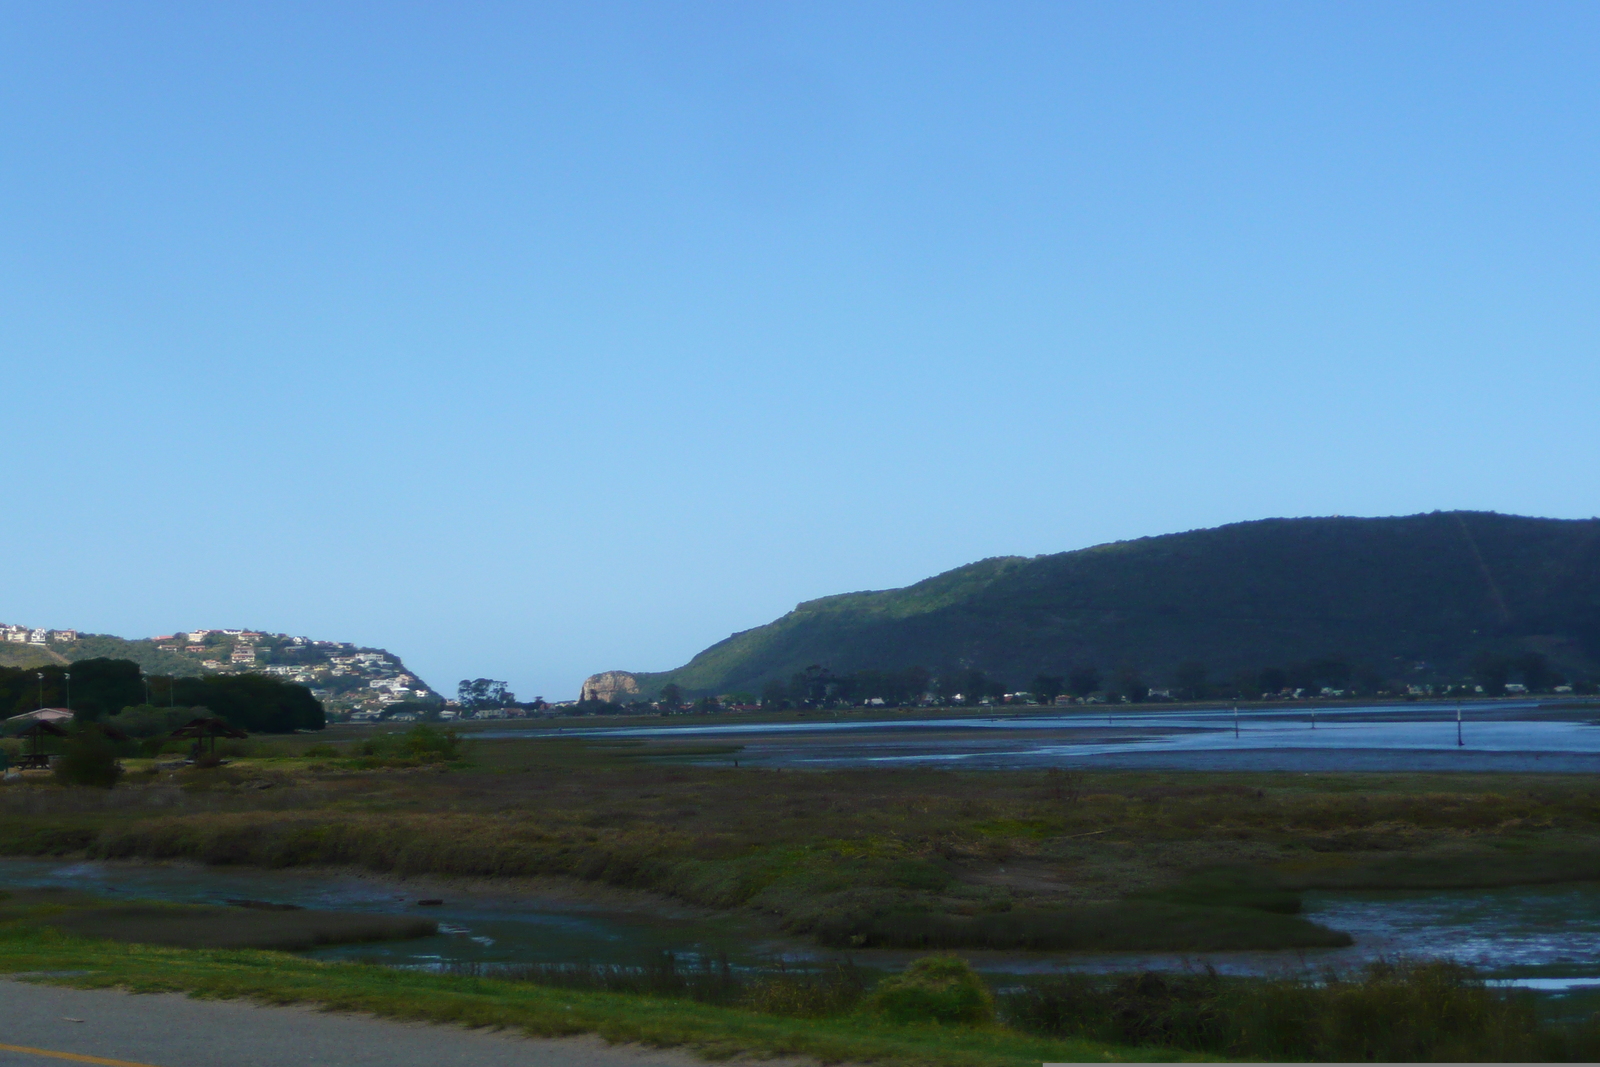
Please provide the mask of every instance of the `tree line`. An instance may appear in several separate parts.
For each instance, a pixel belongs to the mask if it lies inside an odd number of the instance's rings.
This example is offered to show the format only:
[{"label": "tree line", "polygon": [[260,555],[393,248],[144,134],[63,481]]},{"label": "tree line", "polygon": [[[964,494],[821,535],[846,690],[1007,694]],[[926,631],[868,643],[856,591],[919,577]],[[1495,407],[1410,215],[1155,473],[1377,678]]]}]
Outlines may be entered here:
[{"label": "tree line", "polygon": [[0,706],[8,717],[43,707],[69,707],[80,722],[112,721],[126,708],[143,706],[203,708],[250,732],[286,733],[301,729],[322,729],[326,723],[323,706],[306,687],[261,674],[241,674],[183,677],[145,675],[134,661],[99,658],[37,668],[0,668]]},{"label": "tree line", "polygon": [[[1186,661],[1152,679],[1137,667],[1126,665],[1107,670],[1092,664],[1078,665],[1061,674],[1038,673],[1023,689],[1013,689],[1005,679],[974,667],[933,672],[919,665],[896,670],[866,669],[837,674],[817,663],[784,679],[769,679],[757,694],[745,692],[692,697],[676,684],[665,685],[656,700],[617,705],[592,700],[573,708],[578,714],[655,710],[719,711],[729,706],[759,706],[767,710],[845,706],[900,706],[999,703],[1054,704],[1061,696],[1080,701],[1140,704],[1152,701],[1263,700],[1335,694],[1356,697],[1407,694],[1409,682],[1341,655],[1330,655],[1285,665],[1243,670],[1219,676],[1198,660]],[[1575,692],[1594,692],[1597,687],[1586,679],[1569,680],[1540,652],[1505,654],[1481,653],[1471,661],[1468,676],[1431,687],[1435,694],[1504,696],[1509,685],[1520,684],[1530,693],[1551,692],[1557,685],[1571,684]]]}]

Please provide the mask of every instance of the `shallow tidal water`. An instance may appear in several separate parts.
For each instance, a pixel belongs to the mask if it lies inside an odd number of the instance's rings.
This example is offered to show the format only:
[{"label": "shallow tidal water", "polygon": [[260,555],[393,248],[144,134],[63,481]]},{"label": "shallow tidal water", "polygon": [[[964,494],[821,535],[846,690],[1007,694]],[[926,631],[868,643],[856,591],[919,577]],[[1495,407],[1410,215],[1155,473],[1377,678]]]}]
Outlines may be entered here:
[{"label": "shallow tidal water", "polygon": [[1049,712],[1032,709],[983,716],[938,718],[910,710],[863,719],[818,712],[809,720],[765,723],[684,721],[614,727],[590,724],[550,729],[547,723],[493,726],[472,735],[485,738],[533,736],[552,732],[572,737],[715,741],[743,746],[725,759],[747,765],[810,767],[922,765],[970,769],[1004,769],[1058,766],[1093,768],[1318,772],[1353,771],[1491,771],[1600,773],[1600,702],[1502,701],[1422,701],[1397,705],[1336,706],[1297,704],[1164,711],[1157,705]]},{"label": "shallow tidal water", "polygon": [[[418,914],[439,921],[440,934],[423,939],[330,946],[303,953],[316,958],[366,959],[400,965],[459,963],[597,963],[639,966],[671,950],[692,965],[703,956],[741,966],[760,966],[782,950],[734,922],[703,917],[687,909],[635,910],[571,899],[452,889],[437,882],[410,883],[383,877],[308,870],[273,870],[160,863],[75,861],[0,858],[0,886],[68,888],[101,894],[113,900],[151,899],[185,903],[221,904],[231,899],[249,899],[338,911]],[[419,899],[443,899],[439,906],[418,906]]]},{"label": "shallow tidal water", "polygon": [[[440,922],[440,934],[416,940],[327,947],[306,954],[318,958],[367,960],[400,966],[433,967],[457,963],[588,963],[640,966],[672,951],[686,967],[724,959],[738,969],[821,962],[843,955],[776,937],[737,918],[630,908],[560,898],[443,888],[440,883],[411,884],[386,878],[313,871],[275,871],[191,865],[0,858],[0,887],[56,886],[100,893],[111,899],[156,899],[204,904],[244,897],[334,910],[426,914]],[[970,956],[982,970],[1011,973],[1047,973],[1065,970],[1115,971],[1212,967],[1230,974],[1288,974],[1350,968],[1382,958],[1447,958],[1476,966],[1496,978],[1535,989],[1560,990],[1600,985],[1600,883],[1480,890],[1307,893],[1306,917],[1351,934],[1357,943],[1344,949],[1187,955],[1167,953],[1088,954],[975,952]],[[848,954],[862,965],[894,969],[919,953],[860,951]],[[418,898],[443,897],[441,907],[420,908]]]}]

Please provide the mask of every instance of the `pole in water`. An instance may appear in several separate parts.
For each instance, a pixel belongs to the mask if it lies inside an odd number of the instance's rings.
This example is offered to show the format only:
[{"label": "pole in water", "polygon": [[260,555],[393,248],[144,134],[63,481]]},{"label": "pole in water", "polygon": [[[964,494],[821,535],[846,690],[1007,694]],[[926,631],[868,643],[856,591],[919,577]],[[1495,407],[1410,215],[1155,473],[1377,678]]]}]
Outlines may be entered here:
[{"label": "pole in water", "polygon": [[1236,739],[1239,735],[1239,710],[1236,704],[1233,709],[1235,722],[1235,733]]},{"label": "pole in water", "polygon": [[1316,729],[1316,713],[1314,708],[1311,713],[1311,729],[1314,730]]},{"label": "pole in water", "polygon": [[1462,714],[1459,702],[1456,709],[1457,714],[1456,716],[1458,731],[1458,747],[1464,746],[1464,741],[1462,737]]}]

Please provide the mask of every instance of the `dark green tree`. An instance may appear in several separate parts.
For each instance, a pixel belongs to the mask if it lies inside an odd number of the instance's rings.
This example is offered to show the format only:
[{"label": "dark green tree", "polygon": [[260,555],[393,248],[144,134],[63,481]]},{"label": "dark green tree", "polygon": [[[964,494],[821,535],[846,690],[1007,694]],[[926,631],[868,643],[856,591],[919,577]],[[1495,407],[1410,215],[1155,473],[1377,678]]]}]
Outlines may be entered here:
[{"label": "dark green tree", "polygon": [[1341,656],[1331,656],[1313,660],[1308,666],[1313,680],[1313,684],[1336,689],[1350,688],[1353,671],[1351,664]]},{"label": "dark green tree", "polygon": [[1116,695],[1130,703],[1143,703],[1148,697],[1149,687],[1143,680],[1138,669],[1132,666],[1124,666],[1118,670],[1115,691]]},{"label": "dark green tree", "polygon": [[659,701],[663,706],[671,710],[675,710],[682,706],[683,696],[681,688],[675,683],[669,683],[661,689]]},{"label": "dark green tree", "polygon": [[990,678],[984,671],[974,668],[952,670],[942,675],[935,684],[935,693],[946,702],[959,700],[962,704],[969,705],[977,704],[986,697],[1003,694],[1005,688],[1002,682]]},{"label": "dark green tree", "polygon": [[1475,680],[1486,695],[1495,696],[1504,695],[1511,673],[1511,663],[1503,657],[1485,651],[1477,654],[1472,661],[1472,673]]},{"label": "dark green tree", "polygon": [[324,709],[306,687],[263,675],[242,674],[178,679],[175,685],[177,704],[195,707],[204,707],[236,726],[254,733],[289,733],[298,730],[319,730],[325,727]]},{"label": "dark green tree", "polygon": [[834,695],[839,681],[824,665],[812,664],[791,677],[789,688],[789,698],[798,705],[821,705]]},{"label": "dark green tree", "polygon": [[1367,696],[1375,695],[1388,689],[1390,683],[1382,672],[1369,665],[1363,665],[1355,670],[1353,677],[1353,686],[1357,693]]},{"label": "dark green tree", "polygon": [[1102,676],[1099,670],[1093,666],[1081,666],[1073,669],[1069,672],[1067,684],[1068,690],[1077,698],[1085,698],[1099,690],[1102,684]]},{"label": "dark green tree", "polygon": [[515,696],[509,689],[506,681],[483,678],[469,680],[463,678],[458,685],[458,702],[465,708],[472,710],[506,707],[515,703]]},{"label": "dark green tree", "polygon": [[1515,658],[1515,668],[1529,692],[1547,692],[1557,684],[1556,673],[1545,654],[1528,650]]},{"label": "dark green tree", "polygon": [[71,732],[54,767],[54,775],[62,784],[110,789],[114,787],[123,773],[113,744],[98,727],[87,723],[77,725]]},{"label": "dark green tree", "polygon": [[1193,659],[1180,664],[1174,671],[1173,680],[1181,698],[1187,700],[1200,700],[1205,698],[1208,669],[1205,664]]},{"label": "dark green tree", "polygon": [[1289,676],[1285,670],[1275,667],[1268,667],[1260,671],[1257,681],[1260,692],[1265,695],[1277,694],[1289,686]]},{"label": "dark green tree", "polygon": [[0,668],[0,708],[7,716],[33,710],[39,706],[54,707],[70,705],[80,721],[93,721],[118,712],[122,707],[144,702],[144,689],[140,667],[131,661],[96,657],[64,665],[23,668]]},{"label": "dark green tree", "polygon": [[1065,677],[1041,674],[1035,677],[1032,683],[1032,694],[1042,704],[1053,704],[1056,699],[1064,691],[1066,682]]}]

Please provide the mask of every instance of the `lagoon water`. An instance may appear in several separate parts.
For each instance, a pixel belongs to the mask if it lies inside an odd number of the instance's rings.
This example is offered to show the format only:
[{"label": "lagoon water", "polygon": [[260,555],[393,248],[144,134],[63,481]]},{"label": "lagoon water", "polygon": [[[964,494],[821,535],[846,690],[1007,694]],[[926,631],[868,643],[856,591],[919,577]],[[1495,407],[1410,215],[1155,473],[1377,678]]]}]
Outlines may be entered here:
[{"label": "lagoon water", "polygon": [[[763,723],[672,722],[649,726],[562,728],[562,736],[632,739],[718,741],[743,747],[724,758],[747,764],[800,767],[926,765],[979,769],[1057,766],[1207,770],[1336,771],[1526,771],[1600,774],[1600,704],[1588,701],[1472,701],[1459,705],[1439,702],[1362,706],[1273,705],[1234,712],[1231,708],[1174,711],[1117,709],[997,714],[991,716],[937,718],[909,711],[870,718],[830,718],[827,711],[802,721]],[[532,727],[493,727],[477,735],[486,737],[530,736]]]},{"label": "lagoon water", "polygon": [[[111,899],[151,899],[210,904],[243,897],[338,910],[425,913],[441,921],[441,933],[425,939],[323,948],[307,954],[320,958],[364,959],[399,966],[432,967],[455,963],[589,963],[640,966],[671,952],[688,965],[725,958],[737,969],[821,961],[838,955],[797,941],[784,940],[738,917],[713,917],[687,909],[643,910],[550,897],[419,886],[383,878],[313,871],[272,871],[192,865],[0,858],[0,886],[55,886],[101,893]],[[1548,991],[1600,984],[1600,885],[1589,883],[1487,890],[1307,893],[1306,917],[1352,934],[1356,943],[1349,948],[1298,952],[1215,953],[1197,957],[1165,954],[972,953],[974,963],[984,970],[1009,973],[1212,966],[1227,974],[1276,974],[1351,967],[1380,958],[1443,957],[1474,965],[1503,980]],[[867,966],[898,968],[915,953],[858,951],[848,955]],[[442,907],[422,909],[415,902],[423,894],[445,897]]]}]

